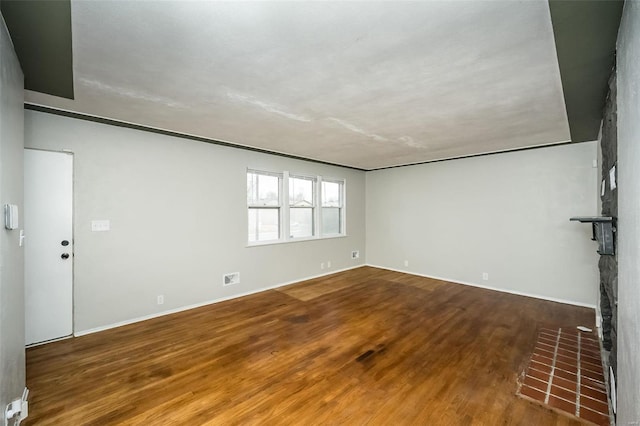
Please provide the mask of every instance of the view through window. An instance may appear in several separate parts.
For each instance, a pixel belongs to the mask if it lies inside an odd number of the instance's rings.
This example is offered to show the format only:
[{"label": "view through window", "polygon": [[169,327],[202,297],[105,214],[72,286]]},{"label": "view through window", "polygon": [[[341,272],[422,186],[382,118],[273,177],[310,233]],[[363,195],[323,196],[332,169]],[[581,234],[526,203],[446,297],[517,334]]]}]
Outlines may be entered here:
[{"label": "view through window", "polygon": [[278,173],[254,170],[247,170],[248,241],[251,245],[266,242],[283,242],[304,239],[331,237],[344,235],[344,192],[345,182],[320,176],[291,175],[287,172]]}]

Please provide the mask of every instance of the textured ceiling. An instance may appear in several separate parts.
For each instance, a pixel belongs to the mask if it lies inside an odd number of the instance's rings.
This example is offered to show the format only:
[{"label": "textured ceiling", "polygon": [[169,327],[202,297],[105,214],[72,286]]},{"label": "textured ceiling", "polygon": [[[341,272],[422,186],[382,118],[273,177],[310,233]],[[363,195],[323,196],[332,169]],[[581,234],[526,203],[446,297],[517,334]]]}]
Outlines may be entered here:
[{"label": "textured ceiling", "polygon": [[369,169],[570,141],[569,129],[547,1],[356,2],[143,2],[77,1],[71,2],[75,98],[70,100],[27,90],[26,102],[107,118],[364,169]]}]

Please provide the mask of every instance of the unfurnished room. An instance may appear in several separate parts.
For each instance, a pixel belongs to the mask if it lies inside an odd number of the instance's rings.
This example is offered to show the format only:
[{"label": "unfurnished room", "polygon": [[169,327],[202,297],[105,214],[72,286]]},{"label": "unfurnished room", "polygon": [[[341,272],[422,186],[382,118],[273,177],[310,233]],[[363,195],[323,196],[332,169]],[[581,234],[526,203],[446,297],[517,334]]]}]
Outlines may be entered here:
[{"label": "unfurnished room", "polygon": [[0,0],[0,205],[0,419],[6,425],[640,425],[640,2],[636,0],[320,1]]}]

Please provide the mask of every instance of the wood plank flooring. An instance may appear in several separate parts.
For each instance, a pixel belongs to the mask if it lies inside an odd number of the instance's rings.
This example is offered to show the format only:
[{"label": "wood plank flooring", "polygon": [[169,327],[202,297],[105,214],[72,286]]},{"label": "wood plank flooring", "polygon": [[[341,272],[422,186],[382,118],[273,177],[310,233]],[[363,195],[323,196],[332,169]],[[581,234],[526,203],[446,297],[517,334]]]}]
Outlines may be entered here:
[{"label": "wood plank flooring", "polygon": [[31,389],[28,425],[242,425],[265,424],[302,425],[499,425],[573,425],[581,424],[516,396],[518,374],[522,372],[535,343],[539,327],[593,326],[595,316],[591,310],[367,267],[357,269],[237,299],[27,350],[27,385]]}]

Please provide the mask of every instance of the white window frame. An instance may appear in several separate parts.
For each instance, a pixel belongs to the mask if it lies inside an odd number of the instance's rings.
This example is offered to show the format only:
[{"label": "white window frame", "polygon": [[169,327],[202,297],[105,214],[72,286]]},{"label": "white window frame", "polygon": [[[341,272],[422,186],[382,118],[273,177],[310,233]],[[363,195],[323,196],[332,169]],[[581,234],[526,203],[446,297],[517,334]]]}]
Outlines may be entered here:
[{"label": "white window frame", "polygon": [[[268,171],[253,169],[247,169],[245,176],[245,184],[246,182],[246,176],[250,173],[259,174],[257,175],[273,176],[278,178],[278,204],[274,206],[266,204],[250,204],[247,199],[247,238],[248,244],[253,245],[267,244],[281,241],[283,234],[283,201],[284,197],[283,190],[283,173],[272,172]],[[278,228],[278,239],[258,241],[249,241],[249,236],[248,232],[249,224],[249,211],[252,209],[262,209],[267,210],[278,209],[278,219],[279,223]]]},{"label": "white window frame", "polygon": [[[287,171],[276,172],[252,168],[247,168],[247,173],[255,173],[279,177],[279,206],[270,206],[250,205],[247,200],[247,231],[249,226],[249,209],[254,208],[279,208],[279,239],[275,240],[257,241],[249,241],[249,234],[247,233],[247,247],[256,246],[335,238],[346,237],[346,179],[317,176],[301,173],[291,173]],[[308,179],[313,182],[313,235],[309,237],[291,237],[290,230],[290,219],[289,178],[297,178]],[[322,184],[323,180],[340,184],[341,198],[340,217],[341,229],[341,233],[324,235],[322,228]]]},{"label": "white window frame", "polygon": [[[320,214],[320,218],[319,229],[321,237],[328,238],[346,235],[346,217],[345,213],[346,209],[346,184],[344,179],[322,178],[319,177],[318,185],[319,191],[318,209]],[[322,210],[324,207],[322,204],[322,182],[330,182],[339,184],[340,190],[340,199],[341,203],[339,207],[340,229],[340,233],[328,234],[324,234],[322,227]]]},{"label": "white window frame", "polygon": [[312,239],[318,236],[318,200],[319,202],[318,194],[319,190],[318,181],[319,177],[300,174],[292,174],[288,172],[283,172],[286,175],[285,184],[282,185],[287,187],[287,196],[289,198],[290,186],[289,188],[290,179],[308,180],[312,182],[312,206],[307,208],[312,208],[312,235],[303,237],[293,237],[291,234],[291,224],[290,217],[291,209],[295,209],[299,207],[292,207],[291,200],[287,198],[287,214],[288,216],[286,233],[288,241],[294,241]]}]

